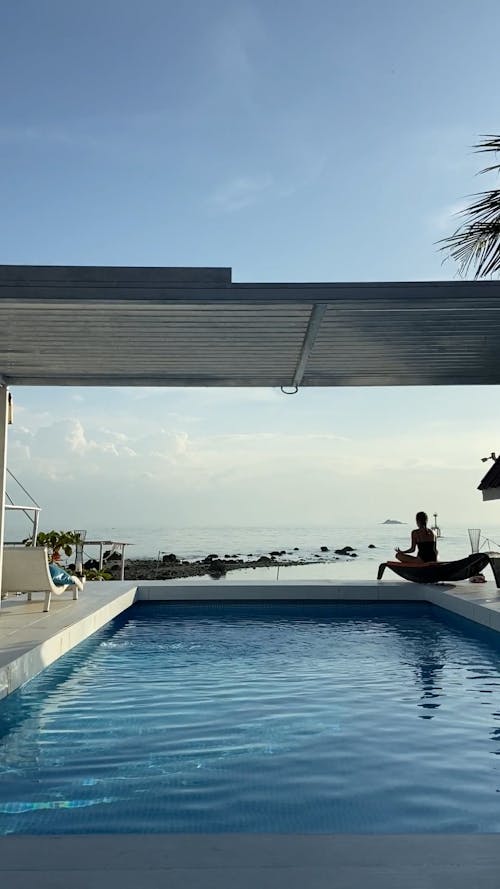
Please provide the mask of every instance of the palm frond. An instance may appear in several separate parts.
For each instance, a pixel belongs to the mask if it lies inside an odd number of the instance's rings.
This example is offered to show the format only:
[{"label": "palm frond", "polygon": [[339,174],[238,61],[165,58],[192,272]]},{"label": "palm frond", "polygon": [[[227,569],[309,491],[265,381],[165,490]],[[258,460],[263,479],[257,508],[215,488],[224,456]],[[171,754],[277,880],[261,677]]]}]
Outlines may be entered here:
[{"label": "palm frond", "polygon": [[[483,136],[475,147],[477,153],[493,152],[495,154],[500,154],[500,136],[488,135],[490,136]],[[500,173],[500,162],[487,167],[479,171],[479,174],[492,172],[494,171]]]},{"label": "palm frond", "polygon": [[[459,264],[461,273],[465,275],[473,269],[476,278],[485,277],[500,271],[500,188],[475,194],[472,203],[458,214],[466,219],[452,235],[440,241],[440,250],[444,251]],[[479,153],[486,152],[500,153],[500,136],[489,135],[482,137],[475,147]],[[500,163],[485,168],[481,173],[500,172]]]},{"label": "palm frond", "polygon": [[483,135],[480,140],[475,147],[478,153],[488,151],[500,151],[500,135],[494,135],[490,134],[488,135]]}]

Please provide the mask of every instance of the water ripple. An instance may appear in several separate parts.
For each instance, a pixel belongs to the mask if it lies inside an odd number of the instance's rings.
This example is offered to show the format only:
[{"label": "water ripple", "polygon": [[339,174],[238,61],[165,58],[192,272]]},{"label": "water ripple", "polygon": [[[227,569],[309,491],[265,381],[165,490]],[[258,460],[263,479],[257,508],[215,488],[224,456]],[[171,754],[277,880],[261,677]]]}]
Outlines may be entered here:
[{"label": "water ripple", "polygon": [[159,606],[136,607],[78,647],[0,705],[0,833],[189,832],[247,831],[318,832],[500,832],[499,776],[500,732],[500,651],[494,634],[424,606],[309,606],[303,604],[272,609],[241,605],[227,608]]}]

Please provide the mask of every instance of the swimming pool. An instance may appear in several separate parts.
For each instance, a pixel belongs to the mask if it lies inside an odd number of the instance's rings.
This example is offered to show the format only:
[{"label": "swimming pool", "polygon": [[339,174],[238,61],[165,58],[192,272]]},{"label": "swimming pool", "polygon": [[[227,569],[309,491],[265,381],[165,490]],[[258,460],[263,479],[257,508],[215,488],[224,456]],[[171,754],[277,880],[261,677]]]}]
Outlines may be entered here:
[{"label": "swimming pool", "polygon": [[500,639],[497,634],[434,607],[420,604],[309,604],[297,603],[136,605],[0,704],[0,834],[207,832],[364,833],[500,832]]}]

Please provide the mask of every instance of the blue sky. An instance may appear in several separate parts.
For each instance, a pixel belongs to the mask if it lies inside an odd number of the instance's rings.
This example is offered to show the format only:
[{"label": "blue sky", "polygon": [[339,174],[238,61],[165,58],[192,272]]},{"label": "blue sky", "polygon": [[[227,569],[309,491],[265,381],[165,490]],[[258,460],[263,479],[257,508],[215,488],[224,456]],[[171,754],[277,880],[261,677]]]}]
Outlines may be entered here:
[{"label": "blue sky", "polygon": [[[223,1],[174,3],[167,0],[89,0],[84,4],[55,0],[21,0],[2,6],[0,36],[0,189],[0,263],[232,266],[234,281],[412,280],[454,277],[456,268],[443,263],[434,243],[453,229],[455,213],[467,195],[481,187],[474,175],[481,164],[470,148],[481,133],[498,132],[497,43],[500,9],[496,0],[404,3],[389,0],[236,2]],[[11,432],[11,468],[31,483],[50,521],[113,523],[131,511],[157,520],[182,518],[187,523],[334,520],[339,503],[355,520],[434,508],[466,522],[484,516],[499,525],[497,505],[481,503],[475,488],[484,468],[478,459],[496,447],[496,426],[485,411],[470,424],[470,404],[498,398],[497,390],[316,390],[288,399],[275,392],[16,390],[16,423]],[[110,500],[99,495],[107,478],[121,494]],[[72,501],[80,502],[80,517],[72,512]]]}]

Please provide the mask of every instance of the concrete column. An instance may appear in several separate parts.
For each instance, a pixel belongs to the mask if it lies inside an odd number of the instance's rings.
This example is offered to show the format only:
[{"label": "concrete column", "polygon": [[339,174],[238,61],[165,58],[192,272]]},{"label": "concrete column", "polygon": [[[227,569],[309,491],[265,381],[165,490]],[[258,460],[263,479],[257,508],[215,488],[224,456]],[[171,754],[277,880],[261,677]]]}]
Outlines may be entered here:
[{"label": "concrete column", "polygon": [[[7,387],[0,384],[0,591],[2,586],[1,579],[2,579],[3,561],[4,536],[5,516],[6,484],[7,444],[8,410],[8,403],[9,395]],[[0,608],[1,606],[1,595],[0,597]]]}]

